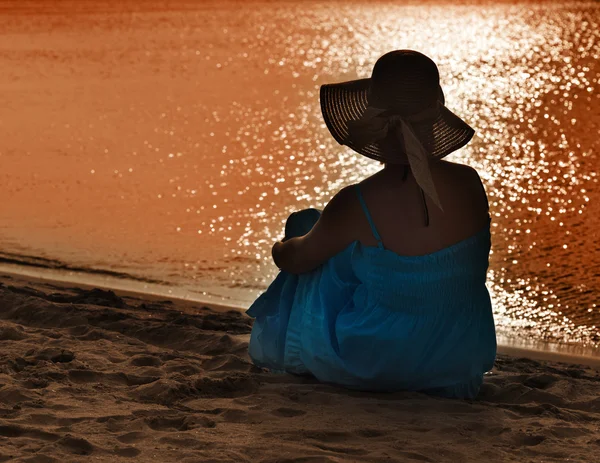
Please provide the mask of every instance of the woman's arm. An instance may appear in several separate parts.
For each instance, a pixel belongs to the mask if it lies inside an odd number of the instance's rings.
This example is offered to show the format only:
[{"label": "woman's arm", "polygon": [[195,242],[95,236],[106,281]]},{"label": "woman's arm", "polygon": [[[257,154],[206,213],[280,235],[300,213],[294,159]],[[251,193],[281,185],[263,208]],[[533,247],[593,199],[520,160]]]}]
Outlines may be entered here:
[{"label": "woman's arm", "polygon": [[353,187],[346,187],[338,192],[325,207],[319,219],[310,232],[303,236],[292,238],[284,242],[276,242],[272,249],[273,260],[279,268],[293,274],[298,274],[308,272],[316,268],[332,257],[339,253],[355,240],[355,228],[352,223],[353,209],[359,204]]}]

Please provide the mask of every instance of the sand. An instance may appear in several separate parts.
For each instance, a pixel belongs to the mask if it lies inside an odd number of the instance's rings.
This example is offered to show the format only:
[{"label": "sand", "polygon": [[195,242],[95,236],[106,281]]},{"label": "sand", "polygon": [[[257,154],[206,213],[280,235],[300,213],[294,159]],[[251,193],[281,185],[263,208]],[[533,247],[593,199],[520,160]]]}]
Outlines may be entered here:
[{"label": "sand", "polygon": [[500,355],[477,400],[469,401],[441,399],[410,392],[379,394],[352,392],[305,378],[270,374],[253,366],[246,352],[252,320],[239,311],[203,307],[196,303],[74,287],[5,275],[0,278],[0,461],[48,463],[89,461],[194,462],[556,462],[595,462],[600,448],[600,374],[591,367]]}]

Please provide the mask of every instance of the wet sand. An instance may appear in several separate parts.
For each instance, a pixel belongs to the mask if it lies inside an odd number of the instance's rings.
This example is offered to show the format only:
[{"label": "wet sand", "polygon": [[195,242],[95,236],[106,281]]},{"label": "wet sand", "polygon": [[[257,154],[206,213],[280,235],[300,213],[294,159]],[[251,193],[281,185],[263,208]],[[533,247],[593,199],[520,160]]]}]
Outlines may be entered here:
[{"label": "wet sand", "polygon": [[0,274],[0,461],[34,462],[125,461],[164,462],[295,462],[374,462],[407,461],[452,462],[511,461],[530,462],[593,462],[600,446],[600,375],[597,369],[587,366],[500,355],[478,398],[472,401],[447,400],[410,392],[383,394],[352,392],[304,378],[270,374],[253,366],[246,352],[252,320],[240,312],[217,307],[203,307],[197,303],[55,284]]}]

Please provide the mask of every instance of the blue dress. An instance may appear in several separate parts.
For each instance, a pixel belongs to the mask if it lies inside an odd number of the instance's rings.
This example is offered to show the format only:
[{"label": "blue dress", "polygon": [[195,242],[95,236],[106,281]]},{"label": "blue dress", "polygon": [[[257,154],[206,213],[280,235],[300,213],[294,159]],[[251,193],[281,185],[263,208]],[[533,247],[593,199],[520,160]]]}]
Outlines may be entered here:
[{"label": "blue dress", "polygon": [[[315,376],[318,380],[360,390],[377,391],[409,390],[456,398],[474,398],[479,391],[484,373],[492,368],[496,354],[496,337],[490,297],[485,285],[491,241],[489,224],[475,235],[442,250],[422,256],[402,256],[384,248],[358,186],[357,195],[379,246],[365,246],[357,241],[313,271],[299,275],[281,271],[266,291],[250,307],[246,314],[255,318],[249,345],[249,354],[256,365],[276,371]],[[304,235],[320,216],[314,208],[290,215],[286,227],[287,237]]]}]

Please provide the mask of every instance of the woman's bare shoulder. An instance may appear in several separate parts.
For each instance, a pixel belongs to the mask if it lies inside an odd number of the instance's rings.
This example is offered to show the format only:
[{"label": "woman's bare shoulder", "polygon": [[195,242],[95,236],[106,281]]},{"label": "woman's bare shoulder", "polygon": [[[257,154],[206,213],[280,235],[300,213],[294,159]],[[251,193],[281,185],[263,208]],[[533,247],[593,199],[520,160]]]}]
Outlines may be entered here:
[{"label": "woman's bare shoulder", "polygon": [[466,203],[470,205],[469,209],[477,216],[486,216],[489,209],[487,195],[481,177],[476,169],[468,165],[446,161],[440,161],[437,167],[436,175],[440,185],[445,188],[445,193],[448,198],[454,198],[454,202],[462,208]]},{"label": "woman's bare shoulder", "polygon": [[455,174],[469,176],[475,176],[480,177],[476,169],[466,164],[444,160],[441,160],[435,163],[440,169],[447,172],[451,172]]},{"label": "woman's bare shoulder", "polygon": [[353,184],[345,187],[336,192],[327,205],[324,212],[335,216],[339,219],[343,217],[347,217],[355,205],[357,197],[356,189],[357,185]]},{"label": "woman's bare shoulder", "polygon": [[444,183],[457,184],[469,190],[480,190],[482,183],[481,178],[477,170],[469,165],[451,162],[443,160],[437,163],[437,174]]}]

